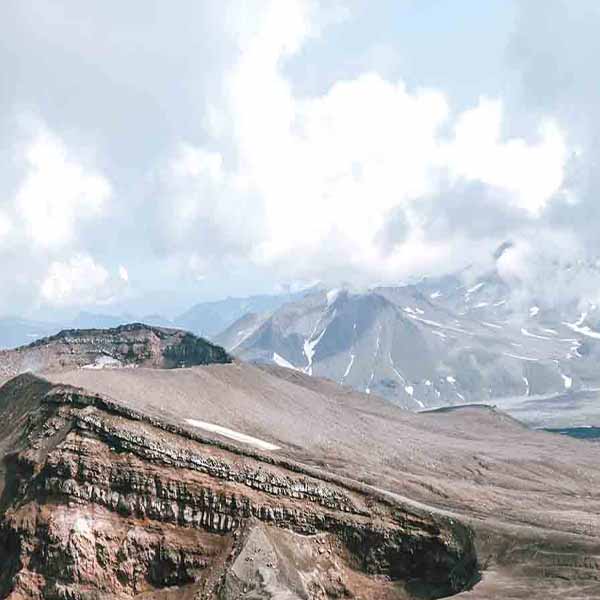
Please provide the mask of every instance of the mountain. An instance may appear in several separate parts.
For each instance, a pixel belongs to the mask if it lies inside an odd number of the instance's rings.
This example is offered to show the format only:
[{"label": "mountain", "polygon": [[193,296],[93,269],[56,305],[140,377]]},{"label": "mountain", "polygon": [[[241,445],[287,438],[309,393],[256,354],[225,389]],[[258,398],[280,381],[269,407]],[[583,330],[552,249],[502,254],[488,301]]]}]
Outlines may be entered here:
[{"label": "mountain", "polygon": [[64,330],[55,335],[40,339],[28,345],[11,350],[0,350],[0,383],[21,373],[59,370],[67,368],[101,369],[105,367],[132,367],[145,366],[162,367],[185,366],[210,363],[222,363],[231,362],[231,358],[222,348],[192,334],[179,330],[155,327],[137,323],[133,323],[109,329],[80,329]]},{"label": "mountain", "polygon": [[413,409],[478,402],[502,403],[511,398],[525,398],[534,401],[560,395],[600,391],[600,313],[596,306],[581,314],[576,306],[555,309],[533,304],[519,313],[512,307],[510,290],[495,272],[467,285],[457,276],[422,281],[414,285],[375,288],[366,292],[354,293],[345,290],[317,291],[282,306],[266,316],[245,316],[213,339],[243,360],[279,365],[329,379],[367,393],[376,393],[403,407]]},{"label": "mountain", "polygon": [[197,304],[175,319],[174,324],[178,327],[206,337],[211,337],[223,331],[239,318],[248,313],[260,314],[269,313],[286,303],[303,296],[303,292],[293,294],[289,293],[277,295],[258,295],[241,298],[229,298],[222,300],[201,303]]},{"label": "mountain", "polygon": [[[137,320],[128,315],[119,315],[99,314],[81,311],[73,319],[65,319],[61,322],[49,322],[37,321],[13,317],[0,318],[0,350],[14,348],[28,344],[41,338],[55,334],[64,329],[96,329],[116,327]],[[140,319],[141,322],[159,327],[173,327],[173,323],[168,319],[160,315],[147,315]]]},{"label": "mountain", "polygon": [[[600,509],[600,445],[530,430],[501,412],[479,405],[414,414],[382,400],[291,369],[230,362],[223,351],[187,334],[132,324],[113,330],[71,331],[13,352],[46,356],[37,373],[21,373],[0,387],[0,598],[23,598],[258,599],[344,598],[396,600],[454,597],[474,600],[591,598],[600,595]],[[184,368],[192,356],[204,364]]]}]

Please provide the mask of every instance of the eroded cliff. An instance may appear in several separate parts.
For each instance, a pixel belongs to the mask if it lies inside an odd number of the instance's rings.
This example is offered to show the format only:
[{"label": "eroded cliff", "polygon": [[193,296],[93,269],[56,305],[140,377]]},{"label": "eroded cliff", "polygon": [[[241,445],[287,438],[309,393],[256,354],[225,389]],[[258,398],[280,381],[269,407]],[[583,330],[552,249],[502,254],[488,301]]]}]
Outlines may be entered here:
[{"label": "eroded cliff", "polygon": [[2,441],[3,464],[0,507],[0,598],[76,599],[145,597],[236,598],[433,598],[451,595],[470,587],[479,575],[471,531],[458,522],[422,511],[413,511],[339,478],[322,479],[301,465],[207,440],[96,394],[68,386],[50,384],[32,375],[21,375],[3,387],[0,408],[3,412]]},{"label": "eroded cliff", "polygon": [[92,329],[65,330],[53,336],[41,339],[29,345],[12,350],[0,350],[0,383],[23,372],[33,372],[82,367],[89,368],[145,366],[159,368],[170,368],[219,363],[229,363],[233,360],[222,348],[192,334],[184,331],[133,323],[106,330]]}]

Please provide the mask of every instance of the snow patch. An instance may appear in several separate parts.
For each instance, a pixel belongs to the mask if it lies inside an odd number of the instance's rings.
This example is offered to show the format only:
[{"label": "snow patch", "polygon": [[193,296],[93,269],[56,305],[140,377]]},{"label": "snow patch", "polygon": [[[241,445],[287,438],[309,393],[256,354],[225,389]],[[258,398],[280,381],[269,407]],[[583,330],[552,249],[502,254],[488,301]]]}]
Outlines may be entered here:
[{"label": "snow patch", "polygon": [[566,375],[561,373],[561,376],[563,380],[565,389],[569,391],[572,387],[573,379],[570,377]]},{"label": "snow patch", "polygon": [[419,322],[446,330],[469,335],[473,335],[472,333],[463,329],[456,327],[446,326],[438,322],[423,318],[417,316],[413,314],[409,314],[409,317]]},{"label": "snow patch", "polygon": [[388,353],[389,361],[393,371],[403,384],[404,382],[405,384],[405,379],[400,372],[396,368],[390,353]]},{"label": "snow patch", "polygon": [[355,355],[353,354],[351,354],[350,360],[347,366],[343,376],[342,380],[346,378],[349,374],[351,370],[355,359]]},{"label": "snow patch", "polygon": [[90,522],[88,518],[82,516],[78,516],[75,520],[72,528],[73,532],[84,535],[91,534],[92,530]]},{"label": "snow patch", "polygon": [[82,366],[81,368],[86,369],[96,369],[113,368],[117,368],[122,367],[122,363],[118,360],[112,357],[104,355],[96,357],[94,363],[87,364]]},{"label": "snow patch", "polygon": [[581,358],[581,354],[579,353],[579,349],[581,345],[581,343],[577,341],[575,343],[570,349],[566,356],[567,359],[571,359],[575,357],[580,358]]},{"label": "snow patch", "polygon": [[538,306],[532,306],[529,310],[529,315],[530,317],[534,317],[538,315],[540,310]]},{"label": "snow patch", "polygon": [[442,294],[439,290],[430,294],[430,297],[431,299],[435,299],[441,296]]},{"label": "snow patch", "polygon": [[305,340],[303,347],[304,353],[307,359],[308,363],[304,370],[307,374],[312,375],[312,365],[316,347],[322,338],[328,328],[325,328],[318,337],[313,339],[314,334],[309,338]]},{"label": "snow patch", "polygon": [[341,290],[336,288],[336,289],[329,290],[326,294],[327,301],[327,305],[330,306],[334,303],[338,296],[339,296],[340,291]]},{"label": "snow patch", "polygon": [[292,364],[283,357],[277,353],[275,351],[272,358],[275,363],[279,366],[290,369],[298,371],[300,370]]},{"label": "snow patch", "polygon": [[526,329],[525,328],[521,328],[521,334],[527,337],[545,340],[549,340],[552,339],[545,336],[541,336],[530,332]]},{"label": "snow patch", "polygon": [[585,336],[595,339],[600,339],[600,333],[593,330],[588,326],[581,326],[582,320],[581,322],[581,318],[579,322],[573,323],[562,323],[572,330]]},{"label": "snow patch", "polygon": [[192,419],[188,419],[184,420],[190,425],[234,440],[259,448],[259,449],[271,451],[280,449],[280,447],[273,444],[237,431],[211,423]]},{"label": "snow patch", "polygon": [[437,331],[433,330],[435,331],[431,331],[431,333],[443,339],[447,339],[447,337],[443,332]]},{"label": "snow patch", "polygon": [[414,388],[412,385],[408,385],[404,388],[407,394],[412,397],[414,394]]},{"label": "snow patch", "polygon": [[485,282],[481,282],[472,287],[467,290],[467,294],[469,295],[477,291],[482,288],[485,284]]},{"label": "snow patch", "polygon": [[536,358],[519,355],[506,352],[504,352],[503,355],[512,358],[519,360],[522,360],[534,362],[539,362],[540,359]]}]

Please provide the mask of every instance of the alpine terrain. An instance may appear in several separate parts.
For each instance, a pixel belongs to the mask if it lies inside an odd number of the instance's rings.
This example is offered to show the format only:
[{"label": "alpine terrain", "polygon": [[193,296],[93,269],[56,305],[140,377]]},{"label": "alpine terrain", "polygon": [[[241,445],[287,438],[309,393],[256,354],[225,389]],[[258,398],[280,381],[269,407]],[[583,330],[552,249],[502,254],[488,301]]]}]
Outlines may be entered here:
[{"label": "alpine terrain", "polygon": [[[251,365],[234,361],[221,349],[188,333],[135,324],[108,330],[72,330],[2,355],[4,385],[0,390],[0,598],[23,599],[162,598],[283,599],[334,598],[391,599],[456,597],[465,599],[594,597],[600,593],[600,544],[597,539],[600,490],[600,446],[548,433],[535,432],[489,407],[467,407],[417,414],[401,409],[373,394],[355,392],[323,379],[286,368]],[[373,296],[384,308],[389,301]]]},{"label": "alpine terrain", "polygon": [[231,353],[245,360],[282,366],[315,376],[324,377],[368,394],[375,393],[405,408],[416,410],[432,407],[484,402],[503,406],[531,424],[585,423],[598,417],[600,404],[595,401],[600,390],[600,308],[595,305],[544,306],[543,297],[524,306],[515,303],[515,292],[493,271],[467,284],[463,275],[421,280],[415,284],[390,287],[376,287],[362,293],[344,289],[316,290],[269,313],[246,315],[213,339]]}]

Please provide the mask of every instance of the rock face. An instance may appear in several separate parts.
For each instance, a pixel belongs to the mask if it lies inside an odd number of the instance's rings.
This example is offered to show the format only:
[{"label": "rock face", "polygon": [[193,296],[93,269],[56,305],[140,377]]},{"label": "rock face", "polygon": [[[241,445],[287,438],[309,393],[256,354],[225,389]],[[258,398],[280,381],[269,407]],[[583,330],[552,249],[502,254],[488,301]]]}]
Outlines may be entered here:
[{"label": "rock face", "polygon": [[220,347],[190,333],[178,330],[156,327],[135,323],[105,330],[97,329],[86,329],[64,330],[56,335],[39,340],[29,345],[13,350],[0,351],[0,381],[6,380],[22,372],[73,367],[100,368],[107,366],[149,366],[159,368],[175,368],[194,365],[231,362],[229,355]]},{"label": "rock face", "polygon": [[302,467],[269,458],[241,453],[225,445],[203,443],[193,435],[102,397],[68,386],[54,385],[28,374],[15,378],[2,388],[0,417],[12,427],[2,426],[3,466],[0,489],[0,598],[76,599],[146,597],[233,598],[434,598],[454,594],[472,585],[479,576],[471,529],[447,518],[403,509],[376,495],[339,481],[319,479]]},{"label": "rock face", "polygon": [[[295,600],[344,598],[396,600],[453,597],[470,600],[600,598],[600,446],[529,429],[507,415],[485,406],[459,407],[417,414],[399,409],[388,402],[291,369],[231,362],[223,351],[185,333],[136,325],[104,332],[74,331],[6,355],[8,365],[22,370],[23,359],[38,358],[40,373],[21,373],[0,387],[0,599],[103,600],[107,598],[257,600]],[[179,368],[192,362],[208,361],[212,364]]]}]

